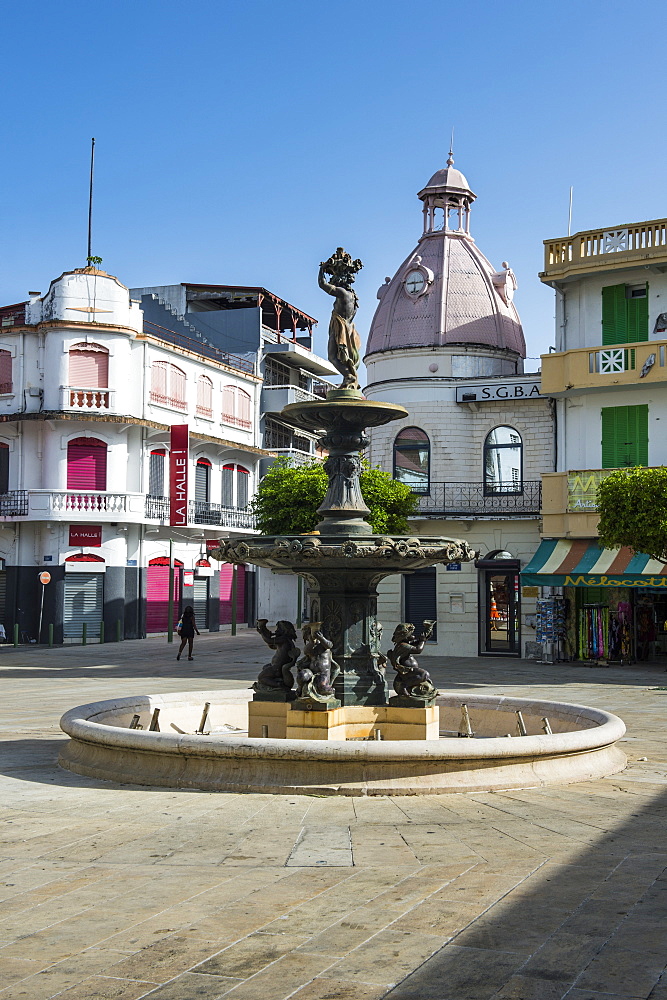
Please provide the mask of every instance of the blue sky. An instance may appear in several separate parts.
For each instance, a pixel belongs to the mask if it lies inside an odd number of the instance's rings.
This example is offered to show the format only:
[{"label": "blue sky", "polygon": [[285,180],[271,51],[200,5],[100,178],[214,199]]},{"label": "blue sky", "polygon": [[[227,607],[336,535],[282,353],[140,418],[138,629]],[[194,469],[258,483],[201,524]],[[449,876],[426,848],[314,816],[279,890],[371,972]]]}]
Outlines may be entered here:
[{"label": "blue sky", "polygon": [[531,2],[353,0],[244,0],[188,3],[150,0],[96,4],[3,3],[2,156],[0,160],[0,303],[20,301],[64,270],[85,264],[89,142],[97,137],[93,252],[129,287],[183,281],[264,285],[320,319],[319,348],[323,349],[330,301],[316,285],[317,264],[341,244],[366,263],[356,285],[362,301],[357,324],[364,340],[384,275],[392,275],[421,233],[421,206],[415,194],[447,158],[451,127],[455,128],[455,159],[478,196],[472,215],[472,235],[495,266],[508,259],[518,276],[517,304],[532,357],[553,343],[553,293],[539,283],[543,239],[566,234],[569,186],[574,185],[573,230],[666,216],[665,171],[667,138],[663,98],[667,7],[663,0]]}]

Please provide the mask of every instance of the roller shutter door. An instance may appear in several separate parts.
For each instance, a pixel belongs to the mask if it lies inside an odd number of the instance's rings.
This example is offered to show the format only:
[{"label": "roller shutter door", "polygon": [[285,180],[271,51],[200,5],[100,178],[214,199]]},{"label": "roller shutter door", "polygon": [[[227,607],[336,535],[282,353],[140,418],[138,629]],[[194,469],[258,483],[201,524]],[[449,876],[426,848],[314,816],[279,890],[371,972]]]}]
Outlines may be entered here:
[{"label": "roller shutter door", "polygon": [[[168,628],[169,584],[169,567],[161,565],[149,565],[147,569],[146,626],[147,634],[153,633],[166,632]],[[175,627],[180,615],[181,571],[177,566],[174,570],[174,617],[173,622]]]},{"label": "roller shutter door", "polygon": [[[404,620],[415,625],[418,633],[424,620],[437,620],[436,569],[432,568],[415,572],[405,576],[405,588],[404,592],[405,614]],[[435,629],[431,638],[435,640],[438,634]]]},{"label": "roller shutter door", "polygon": [[195,578],[194,583],[193,600],[193,604],[195,615],[195,621],[198,629],[208,629],[208,578],[203,578],[199,579]]},{"label": "roller shutter door", "polygon": [[84,621],[87,626],[87,639],[99,638],[103,611],[103,593],[104,573],[72,573],[65,576],[64,593],[64,609],[63,626],[65,639],[81,639]]},{"label": "roller shutter door", "polygon": [[[231,610],[232,576],[233,567],[230,563],[222,563],[220,571],[220,624],[230,624],[232,619]],[[239,565],[237,572],[237,624],[246,623],[245,593],[246,589],[245,582],[246,571],[245,566]]]}]

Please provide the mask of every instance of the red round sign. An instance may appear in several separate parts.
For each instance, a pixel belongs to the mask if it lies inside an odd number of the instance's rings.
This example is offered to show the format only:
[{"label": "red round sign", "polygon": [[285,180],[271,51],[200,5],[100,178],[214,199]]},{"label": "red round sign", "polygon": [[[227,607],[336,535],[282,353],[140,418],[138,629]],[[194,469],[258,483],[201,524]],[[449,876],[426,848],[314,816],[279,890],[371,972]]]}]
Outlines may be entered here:
[{"label": "red round sign", "polygon": [[40,582],[44,585],[48,584],[51,580],[51,575],[48,571],[40,572],[39,577]]}]

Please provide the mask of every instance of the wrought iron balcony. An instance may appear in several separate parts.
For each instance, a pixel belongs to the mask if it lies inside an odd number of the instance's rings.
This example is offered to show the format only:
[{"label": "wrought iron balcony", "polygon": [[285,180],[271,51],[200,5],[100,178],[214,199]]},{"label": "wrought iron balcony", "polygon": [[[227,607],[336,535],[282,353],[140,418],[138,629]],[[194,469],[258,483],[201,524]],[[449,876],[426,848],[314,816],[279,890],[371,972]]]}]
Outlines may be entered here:
[{"label": "wrought iron balcony", "polygon": [[242,528],[253,529],[255,525],[255,519],[253,513],[247,509],[230,508],[219,504],[194,500],[190,500],[189,505],[188,521],[200,524],[230,528]]},{"label": "wrought iron balcony", "polygon": [[520,488],[515,483],[499,484],[493,491],[483,482],[466,483],[444,482],[430,484],[429,493],[419,493],[419,505],[412,517],[440,518],[445,517],[495,517],[499,518],[538,515],[541,507],[541,481],[524,481]]},{"label": "wrought iron balcony", "polygon": [[[255,517],[249,509],[242,509],[209,502],[190,500],[188,504],[188,522],[191,523],[219,527],[248,529],[252,531],[255,527]],[[170,505],[169,497],[154,495],[146,495],[145,515],[146,519],[155,519],[169,523]]]},{"label": "wrought iron balcony", "polygon": [[0,495],[0,516],[7,517],[16,517],[27,516],[29,508],[28,491],[20,490],[14,490]]}]

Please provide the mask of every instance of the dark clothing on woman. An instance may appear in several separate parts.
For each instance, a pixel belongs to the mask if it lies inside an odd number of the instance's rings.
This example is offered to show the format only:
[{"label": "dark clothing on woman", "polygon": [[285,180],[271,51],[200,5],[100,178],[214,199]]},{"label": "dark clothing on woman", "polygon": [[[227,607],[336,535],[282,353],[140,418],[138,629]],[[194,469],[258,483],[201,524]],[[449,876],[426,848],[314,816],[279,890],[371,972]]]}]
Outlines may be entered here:
[{"label": "dark clothing on woman", "polygon": [[194,638],[195,632],[195,624],[193,615],[183,616],[180,631],[180,635],[182,639],[189,638]]}]

